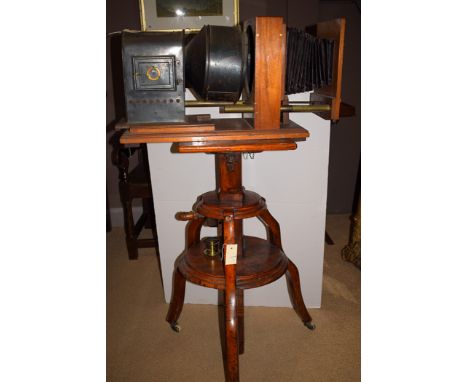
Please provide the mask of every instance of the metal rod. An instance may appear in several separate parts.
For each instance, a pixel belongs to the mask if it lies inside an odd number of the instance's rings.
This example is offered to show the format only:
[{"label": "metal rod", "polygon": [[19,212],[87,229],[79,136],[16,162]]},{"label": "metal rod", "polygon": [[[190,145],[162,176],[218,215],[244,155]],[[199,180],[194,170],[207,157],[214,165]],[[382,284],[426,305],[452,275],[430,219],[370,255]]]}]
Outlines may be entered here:
[{"label": "metal rod", "polygon": [[[326,104],[309,104],[305,105],[287,105],[281,106],[280,111],[283,112],[317,112],[330,111],[331,109],[330,105]],[[254,109],[253,105],[232,105],[220,107],[220,113],[253,113]]]},{"label": "metal rod", "polygon": [[185,106],[188,107],[211,107],[232,106],[237,106],[235,105],[243,106],[244,102],[243,101],[239,101],[236,103],[231,102],[215,101],[206,101],[190,100],[186,100],[185,102]]},{"label": "metal rod", "polygon": [[[234,112],[235,113],[239,113],[243,112],[246,113],[253,112],[253,105],[244,103],[244,101],[239,101],[235,103],[230,102],[216,101],[207,101],[189,100],[185,100],[185,107],[218,107],[222,108],[221,112],[228,113]],[[328,111],[332,108],[327,104],[314,104],[307,101],[290,101],[288,105],[281,106],[281,112],[305,112]]]}]

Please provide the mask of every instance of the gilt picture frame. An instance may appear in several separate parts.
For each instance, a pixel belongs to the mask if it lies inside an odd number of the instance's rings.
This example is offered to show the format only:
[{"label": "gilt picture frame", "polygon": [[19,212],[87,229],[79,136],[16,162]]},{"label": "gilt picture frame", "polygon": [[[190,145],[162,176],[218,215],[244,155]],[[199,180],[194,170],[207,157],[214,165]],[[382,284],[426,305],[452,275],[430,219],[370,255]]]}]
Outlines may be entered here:
[{"label": "gilt picture frame", "polygon": [[139,0],[140,4],[140,18],[142,31],[176,31],[184,29],[188,31],[198,31],[206,24],[232,26],[239,24],[239,5],[238,0]]}]

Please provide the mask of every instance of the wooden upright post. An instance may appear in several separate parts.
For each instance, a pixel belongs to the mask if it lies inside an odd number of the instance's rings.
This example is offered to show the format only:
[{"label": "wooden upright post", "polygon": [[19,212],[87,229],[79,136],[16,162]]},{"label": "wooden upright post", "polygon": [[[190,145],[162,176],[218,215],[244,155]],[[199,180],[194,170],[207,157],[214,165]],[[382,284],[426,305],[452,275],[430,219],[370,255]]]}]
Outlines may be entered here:
[{"label": "wooden upright post", "polygon": [[[223,248],[224,253],[225,285],[225,330],[226,352],[226,368],[225,370],[226,382],[239,382],[239,363],[238,320],[238,314],[236,284],[236,264],[226,265],[226,252]],[[232,244],[236,244],[234,221],[233,215],[227,215],[224,220],[223,224],[224,240],[224,245]]]},{"label": "wooden upright post", "polygon": [[340,119],[341,94],[342,92],[342,73],[344,53],[344,46],[345,28],[346,22],[344,18],[339,18],[333,20],[322,22],[306,29],[311,31],[316,37],[335,40],[333,59],[333,80],[331,85],[325,86],[317,90],[315,94],[319,96],[323,96],[331,98],[331,111],[330,118],[332,121],[336,121]]},{"label": "wooden upright post", "polygon": [[284,81],[285,65],[284,60],[286,48],[286,35],[282,17],[257,17],[255,27],[255,73],[254,96],[254,129],[266,129],[268,130],[280,128],[280,110],[281,104],[284,94]]}]

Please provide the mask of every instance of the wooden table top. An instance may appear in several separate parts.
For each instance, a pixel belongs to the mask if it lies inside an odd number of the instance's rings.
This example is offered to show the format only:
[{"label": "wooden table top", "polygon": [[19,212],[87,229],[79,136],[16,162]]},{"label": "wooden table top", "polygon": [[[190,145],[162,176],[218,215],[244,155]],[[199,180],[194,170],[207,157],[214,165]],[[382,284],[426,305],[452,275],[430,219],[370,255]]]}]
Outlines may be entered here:
[{"label": "wooden table top", "polygon": [[257,130],[253,128],[253,119],[232,118],[214,119],[205,119],[197,122],[192,116],[185,124],[171,124],[135,125],[129,126],[122,122],[118,124],[120,129],[127,129],[121,138],[121,143],[125,144],[136,143],[165,143],[170,142],[174,143],[171,150],[178,153],[213,152],[254,152],[278,150],[294,150],[297,146],[296,142],[305,140],[309,135],[308,131],[290,120],[287,124],[281,124],[280,129],[267,129]]}]

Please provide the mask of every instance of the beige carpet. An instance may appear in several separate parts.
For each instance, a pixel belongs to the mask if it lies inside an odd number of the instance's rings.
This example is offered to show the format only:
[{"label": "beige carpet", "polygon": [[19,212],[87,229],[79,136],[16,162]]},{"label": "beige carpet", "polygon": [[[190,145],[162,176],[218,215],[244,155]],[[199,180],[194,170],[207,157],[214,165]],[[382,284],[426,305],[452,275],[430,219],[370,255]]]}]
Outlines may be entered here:
[{"label": "beige carpet", "polygon": [[[218,321],[217,306],[185,304],[180,321],[183,330],[177,335],[164,320],[168,305],[164,302],[156,252],[150,249],[141,249],[139,261],[129,261],[126,252],[123,230],[115,227],[107,236],[107,381],[112,382],[147,382],[206,381],[223,382],[224,378]],[[326,245],[325,254],[322,309],[309,309],[317,328],[314,332],[306,329],[291,308],[273,308],[245,307],[245,353],[240,356],[240,378],[242,382],[281,381],[341,381],[351,382],[360,380],[360,271],[352,265],[341,260],[340,251],[347,242],[349,226],[349,216],[328,216],[327,231],[335,242],[334,246]]]}]

